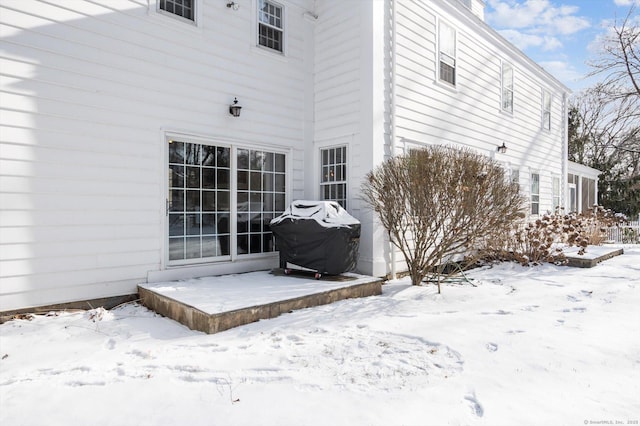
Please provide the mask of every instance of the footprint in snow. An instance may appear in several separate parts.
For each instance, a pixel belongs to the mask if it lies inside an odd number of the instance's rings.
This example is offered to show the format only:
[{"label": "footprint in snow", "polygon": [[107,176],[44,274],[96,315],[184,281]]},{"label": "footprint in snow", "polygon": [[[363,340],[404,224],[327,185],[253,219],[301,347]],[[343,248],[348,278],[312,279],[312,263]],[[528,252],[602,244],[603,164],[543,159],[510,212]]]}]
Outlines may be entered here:
[{"label": "footprint in snow", "polygon": [[492,342],[488,342],[486,346],[487,350],[491,352],[494,352],[498,350],[498,345]]},{"label": "footprint in snow", "polygon": [[482,406],[479,402],[475,394],[476,393],[472,393],[467,395],[463,398],[470,404],[468,404],[473,414],[478,417],[482,417],[484,413],[483,407]]},{"label": "footprint in snow", "polygon": [[287,338],[288,340],[295,343],[296,344],[302,344],[303,340],[302,338],[296,335],[291,335],[287,336]]}]

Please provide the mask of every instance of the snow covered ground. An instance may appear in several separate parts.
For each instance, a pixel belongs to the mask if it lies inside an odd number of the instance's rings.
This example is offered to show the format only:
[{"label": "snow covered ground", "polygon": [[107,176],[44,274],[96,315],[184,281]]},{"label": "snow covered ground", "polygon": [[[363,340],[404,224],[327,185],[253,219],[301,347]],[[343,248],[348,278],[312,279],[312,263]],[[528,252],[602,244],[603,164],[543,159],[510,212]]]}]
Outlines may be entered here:
[{"label": "snow covered ground", "polygon": [[470,272],[476,286],[447,284],[439,296],[434,285],[413,288],[406,279],[383,285],[383,295],[307,309],[210,336],[193,331],[131,303],[109,312],[101,309],[11,321],[0,326],[0,425],[416,425],[543,425],[640,424],[640,246],[625,246],[625,254],[609,260],[590,270],[546,265],[529,269],[510,263]]}]

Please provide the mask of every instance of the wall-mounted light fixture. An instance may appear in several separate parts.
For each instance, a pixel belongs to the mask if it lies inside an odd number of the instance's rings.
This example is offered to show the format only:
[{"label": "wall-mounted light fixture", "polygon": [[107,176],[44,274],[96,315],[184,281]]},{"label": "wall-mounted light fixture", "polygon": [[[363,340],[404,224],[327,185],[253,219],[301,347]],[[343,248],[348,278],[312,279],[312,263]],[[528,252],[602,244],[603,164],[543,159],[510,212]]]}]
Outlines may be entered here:
[{"label": "wall-mounted light fixture", "polygon": [[504,141],[503,142],[501,146],[497,146],[497,151],[500,153],[506,153],[507,149],[507,147]]},{"label": "wall-mounted light fixture", "polygon": [[226,5],[228,9],[229,8],[232,9],[236,11],[239,9],[239,4],[237,2],[233,1],[229,1]]},{"label": "wall-mounted light fixture", "polygon": [[233,102],[229,107],[229,113],[235,117],[239,117],[242,108],[239,104],[238,106],[238,101],[235,97]]}]

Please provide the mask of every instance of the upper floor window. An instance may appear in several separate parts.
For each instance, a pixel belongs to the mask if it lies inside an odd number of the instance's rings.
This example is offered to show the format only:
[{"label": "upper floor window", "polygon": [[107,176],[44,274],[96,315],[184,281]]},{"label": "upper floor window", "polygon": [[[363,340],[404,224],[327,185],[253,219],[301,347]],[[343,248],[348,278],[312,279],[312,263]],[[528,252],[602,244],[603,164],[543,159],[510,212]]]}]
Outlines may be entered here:
[{"label": "upper floor window", "polygon": [[194,16],[195,0],[159,0],[159,9],[167,12],[184,18],[193,21],[195,20]]},{"label": "upper floor window", "polygon": [[440,20],[439,27],[439,79],[455,86],[456,84],[456,30],[444,22]]},{"label": "upper floor window", "polygon": [[501,75],[502,91],[502,110],[511,113],[513,112],[513,68],[510,63],[503,62],[502,65]]},{"label": "upper floor window", "polygon": [[283,35],[284,31],[283,20],[283,7],[267,0],[259,0],[258,5],[258,45],[266,47],[275,50],[279,52],[283,52]]},{"label": "upper floor window", "polygon": [[542,125],[545,130],[550,130],[551,126],[551,94],[547,91],[543,89],[542,110]]}]

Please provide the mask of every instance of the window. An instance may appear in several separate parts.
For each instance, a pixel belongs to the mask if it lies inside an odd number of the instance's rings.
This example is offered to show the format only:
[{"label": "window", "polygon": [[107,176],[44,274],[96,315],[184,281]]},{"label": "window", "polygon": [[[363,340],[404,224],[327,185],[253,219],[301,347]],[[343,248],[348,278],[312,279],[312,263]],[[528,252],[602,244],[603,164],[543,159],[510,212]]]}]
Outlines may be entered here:
[{"label": "window", "polygon": [[553,208],[553,212],[556,213],[560,213],[561,201],[560,203],[561,198],[560,183],[560,178],[556,176],[557,177],[553,177],[553,196],[552,194],[553,200],[552,199]]},{"label": "window", "polygon": [[578,176],[574,174],[568,174],[569,199],[569,206],[570,212],[577,212],[578,206],[577,188],[579,183],[578,182]]},{"label": "window", "polygon": [[321,150],[321,196],[323,200],[329,200],[338,202],[343,208],[347,208],[346,199],[346,168],[347,164],[346,157],[346,146]]},{"label": "window", "polygon": [[194,4],[195,0],[159,0],[159,9],[167,12],[184,18],[189,20],[194,21]]},{"label": "window", "polygon": [[259,0],[258,21],[258,45],[272,49],[279,52],[283,52],[283,7],[266,0]]},{"label": "window", "polygon": [[511,169],[510,178],[510,182],[515,185],[517,185],[517,186],[520,191],[520,188],[519,169]]},{"label": "window", "polygon": [[456,33],[454,29],[443,21],[440,21],[439,26],[439,79],[452,85],[456,86]]},{"label": "window", "polygon": [[[169,140],[168,179],[168,257],[170,262],[185,263],[228,257],[235,254],[274,252],[273,241],[269,226],[270,220],[285,210],[285,155],[271,152]],[[232,179],[234,175],[237,182],[237,202],[232,206]],[[234,154],[237,158],[236,165],[230,160]]]},{"label": "window", "polygon": [[540,193],[540,177],[539,173],[531,173],[531,215],[539,215]]},{"label": "window", "polygon": [[169,190],[168,199],[169,221],[169,260],[186,260],[229,255],[230,183],[230,148],[204,145],[174,141],[169,140]]},{"label": "window", "polygon": [[519,184],[519,169],[512,169],[511,172],[511,182],[514,183]]},{"label": "window", "polygon": [[542,117],[543,123],[542,121],[543,129],[550,130],[551,126],[551,96],[548,91],[544,90],[543,93]]},{"label": "window", "polygon": [[595,205],[597,204],[596,197],[596,182],[594,179],[590,179],[586,177],[581,177],[581,212],[585,213]]},{"label": "window", "polygon": [[502,110],[511,113],[513,112],[513,69],[510,63],[503,62],[502,65],[501,75],[502,89]]},{"label": "window", "polygon": [[238,254],[270,252],[274,251],[273,238],[269,226],[270,221],[285,210],[285,155],[277,153],[246,149],[237,149],[237,246]]}]

